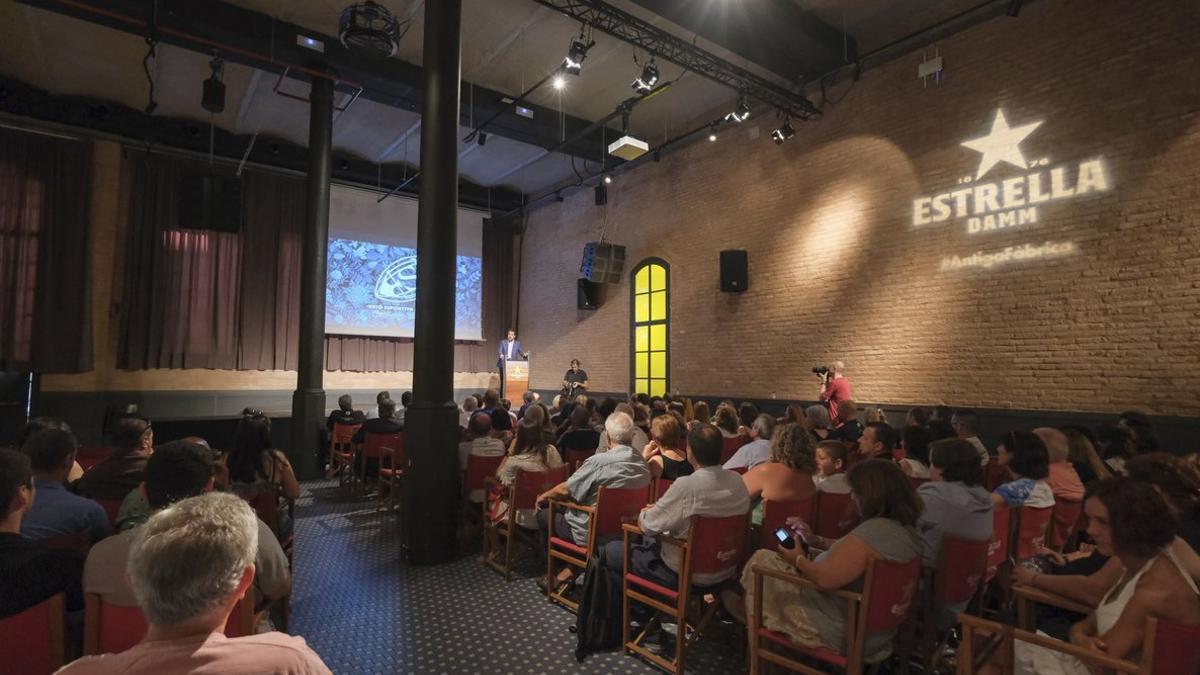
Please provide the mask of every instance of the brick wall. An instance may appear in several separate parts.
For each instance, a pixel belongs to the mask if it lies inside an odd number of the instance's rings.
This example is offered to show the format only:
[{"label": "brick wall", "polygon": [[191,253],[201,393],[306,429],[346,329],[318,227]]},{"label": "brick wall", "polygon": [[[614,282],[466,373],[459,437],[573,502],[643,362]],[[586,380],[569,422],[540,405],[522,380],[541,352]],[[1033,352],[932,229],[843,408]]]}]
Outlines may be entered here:
[{"label": "brick wall", "polygon": [[[949,403],[982,407],[1098,411],[1138,408],[1162,415],[1200,415],[1200,59],[1200,20],[1193,3],[1162,0],[1135,3],[1044,1],[1026,5],[1018,19],[998,18],[940,42],[948,79],[925,89],[915,75],[920,53],[899,59],[832,93],[842,100],[780,147],[771,142],[774,117],[762,114],[739,127],[616,177],[606,207],[595,207],[589,189],[531,214],[524,249],[519,327],[524,344],[536,353],[533,387],[554,388],[571,357],[580,357],[598,391],[629,389],[629,280],[607,288],[598,311],[575,310],[575,283],[582,246],[604,232],[610,241],[627,245],[630,264],[655,255],[671,263],[671,388],[685,393],[788,398],[815,397],[811,366],[842,358],[860,400],[894,403]],[[1074,186],[1081,161],[1097,159],[1105,169],[1092,193],[1039,203],[1034,223],[971,233],[967,216],[914,226],[914,200],[993,183],[1003,199],[1004,180],[1039,173],[1040,190],[1049,193],[1050,168],[1064,167],[1064,186]],[[1042,121],[1019,146],[1028,162],[1047,160],[1047,167],[1023,170],[1002,162],[974,182],[982,154],[960,144],[988,134],[999,108],[1013,128]],[[1071,244],[1071,254],[1035,260],[1014,260],[989,268],[942,269],[943,258],[1048,242]],[[722,295],[718,289],[718,250],[744,247],[750,254],[750,291]],[[1024,195],[1040,192],[1023,179]]]}]

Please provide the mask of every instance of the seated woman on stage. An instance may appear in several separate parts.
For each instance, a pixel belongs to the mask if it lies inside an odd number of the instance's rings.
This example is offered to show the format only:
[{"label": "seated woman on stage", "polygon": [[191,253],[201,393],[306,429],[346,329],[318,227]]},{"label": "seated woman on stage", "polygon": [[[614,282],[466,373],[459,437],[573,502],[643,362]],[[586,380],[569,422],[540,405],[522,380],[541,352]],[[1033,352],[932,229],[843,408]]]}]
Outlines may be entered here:
[{"label": "seated woman on stage", "polygon": [[577,395],[586,393],[589,385],[587,372],[581,369],[581,365],[579,359],[573,359],[570,363],[570,367],[566,372],[563,377],[561,394],[569,400],[574,399]]},{"label": "seated woman on stage", "polygon": [[816,444],[811,435],[801,425],[789,423],[775,428],[771,438],[770,460],[755,466],[746,472],[742,478],[754,505],[751,516],[752,525],[761,526],[763,518],[763,500],[780,501],[798,501],[812,498],[816,491],[812,475],[816,469]]},{"label": "seated woman on stage", "polygon": [[651,424],[650,442],[645,445],[642,454],[654,479],[661,478],[672,481],[693,473],[695,468],[688,461],[686,451],[686,439],[683,426],[674,414],[664,414],[655,418]]},{"label": "seated woman on stage", "polygon": [[[1084,506],[1088,524],[1087,531],[1101,553],[1119,558],[1120,564],[1105,568],[1091,578],[1091,582],[1104,581],[1107,589],[1095,611],[1085,619],[1070,628],[1069,639],[1072,644],[1112,657],[1138,660],[1147,620],[1150,616],[1190,626],[1200,625],[1200,590],[1178,554],[1176,546],[1177,514],[1154,485],[1128,478],[1115,478],[1101,481],[1089,489]],[[1090,670],[1074,657],[1038,646],[1017,642],[1015,657],[1015,673],[1085,675]],[[1019,566],[1013,570],[1016,580],[1046,590],[1040,582],[1046,577]],[[1067,577],[1058,577],[1060,585]]]}]

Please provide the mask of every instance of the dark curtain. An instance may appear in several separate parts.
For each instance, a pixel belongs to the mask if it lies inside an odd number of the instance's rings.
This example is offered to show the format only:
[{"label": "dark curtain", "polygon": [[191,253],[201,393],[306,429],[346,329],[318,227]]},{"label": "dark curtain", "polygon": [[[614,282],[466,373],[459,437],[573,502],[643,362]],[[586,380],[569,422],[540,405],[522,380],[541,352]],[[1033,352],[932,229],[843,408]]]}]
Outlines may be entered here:
[{"label": "dark curtain", "polygon": [[85,372],[93,367],[93,354],[91,316],[90,239],[91,148],[89,143],[0,129],[0,315],[6,318],[0,329],[0,369],[56,373]]},{"label": "dark curtain", "polygon": [[[122,333],[122,368],[234,368],[246,370],[296,369],[298,354],[300,258],[305,215],[305,182],[302,178],[246,170],[243,183],[244,224],[240,235],[188,232],[183,252],[160,244],[181,238],[172,225],[177,222],[177,190],[186,160],[130,153],[126,161],[131,189],[129,259],[126,274],[126,309]],[[512,320],[513,224],[484,222],[482,263],[483,342],[460,342],[455,344],[455,371],[482,372],[494,367],[493,346]],[[413,340],[409,338],[330,336],[325,337],[325,368],[333,371],[408,371],[413,366]],[[188,339],[180,341],[171,326],[189,326]],[[155,315],[168,316],[167,322],[149,321]],[[203,238],[203,248],[190,240]]]}]

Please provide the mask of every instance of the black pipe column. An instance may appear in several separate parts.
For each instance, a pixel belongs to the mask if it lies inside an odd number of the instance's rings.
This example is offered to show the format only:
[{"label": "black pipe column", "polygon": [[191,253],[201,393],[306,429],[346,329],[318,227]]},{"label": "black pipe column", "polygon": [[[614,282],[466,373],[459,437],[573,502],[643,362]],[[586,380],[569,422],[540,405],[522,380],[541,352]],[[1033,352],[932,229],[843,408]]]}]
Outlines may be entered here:
[{"label": "black pipe column", "polygon": [[457,552],[458,469],[457,465],[458,411],[453,399],[457,216],[457,162],[460,102],[460,44],[461,0],[439,0],[425,4],[423,68],[424,82],[420,160],[421,175],[417,237],[418,257],[414,347],[413,404],[405,414],[406,473],[404,479],[405,539],[408,561],[417,564],[433,564],[451,561]]},{"label": "black pipe column", "polygon": [[328,227],[332,153],[333,82],[329,79],[313,77],[311,86],[308,154],[307,199],[306,219],[302,246],[300,315],[297,389],[293,393],[291,428],[290,460],[301,479],[318,477],[323,467],[318,466],[318,447],[324,427],[325,413],[325,393],[323,389],[324,355],[325,293],[327,265]]}]

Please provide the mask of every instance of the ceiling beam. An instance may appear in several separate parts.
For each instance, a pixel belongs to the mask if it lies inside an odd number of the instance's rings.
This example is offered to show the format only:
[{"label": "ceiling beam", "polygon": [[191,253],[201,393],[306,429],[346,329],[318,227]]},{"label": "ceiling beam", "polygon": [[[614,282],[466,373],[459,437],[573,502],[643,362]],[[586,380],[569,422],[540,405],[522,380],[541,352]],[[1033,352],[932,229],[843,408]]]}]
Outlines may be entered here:
[{"label": "ceiling beam", "polygon": [[[25,5],[54,12],[144,37],[148,33],[151,17],[156,15],[159,41],[208,55],[215,47],[223,58],[279,75],[287,69],[290,77],[307,82],[303,69],[330,70],[343,82],[363,87],[363,98],[419,113],[423,100],[423,78],[420,66],[397,59],[380,59],[361,56],[345,49],[335,37],[321,34],[258,12],[216,0],[16,0]],[[527,103],[534,112],[533,120],[517,116],[511,106],[502,100],[510,94],[462,82],[464,100],[470,87],[474,86],[475,116],[486,117],[500,113],[488,129],[489,133],[543,148],[558,146],[560,135],[558,111]],[[594,160],[600,143],[598,130],[592,132],[595,138],[585,137],[558,151]],[[299,46],[297,36],[307,36],[323,42],[323,53]],[[589,121],[567,115],[567,134],[590,127]],[[461,123],[468,127],[470,110],[462,108]]]},{"label": "ceiling beam", "polygon": [[419,119],[411,125],[388,144],[378,156],[377,161],[382,162],[392,155],[398,149],[414,134],[421,128],[421,120]]},{"label": "ceiling beam", "polygon": [[550,13],[546,7],[537,7],[520,25],[516,27],[498,43],[482,55],[472,69],[466,73],[465,77],[478,78],[489,69],[491,65],[513,45],[531,26],[544,18]]}]

